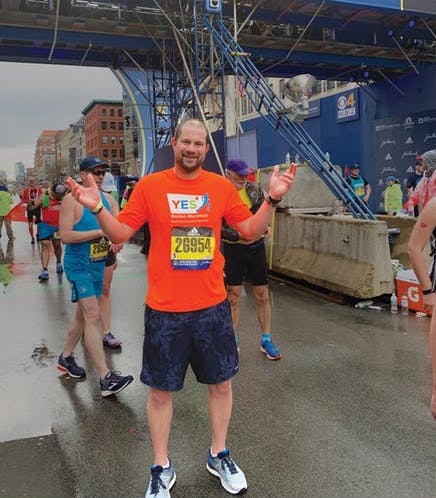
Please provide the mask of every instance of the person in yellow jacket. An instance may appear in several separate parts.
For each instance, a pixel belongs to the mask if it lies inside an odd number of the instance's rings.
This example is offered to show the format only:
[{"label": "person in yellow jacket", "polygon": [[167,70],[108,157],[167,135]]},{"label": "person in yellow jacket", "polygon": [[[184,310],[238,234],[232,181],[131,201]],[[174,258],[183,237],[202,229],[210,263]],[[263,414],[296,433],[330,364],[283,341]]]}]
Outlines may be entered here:
[{"label": "person in yellow jacket", "polygon": [[3,224],[4,223],[9,240],[14,240],[14,235],[12,227],[12,222],[5,217],[9,212],[13,203],[13,198],[8,190],[6,185],[0,183],[0,238]]},{"label": "person in yellow jacket", "polygon": [[391,216],[396,214],[402,209],[403,203],[403,195],[400,184],[397,179],[393,176],[389,176],[387,179],[387,186],[384,192],[384,208],[386,213]]}]

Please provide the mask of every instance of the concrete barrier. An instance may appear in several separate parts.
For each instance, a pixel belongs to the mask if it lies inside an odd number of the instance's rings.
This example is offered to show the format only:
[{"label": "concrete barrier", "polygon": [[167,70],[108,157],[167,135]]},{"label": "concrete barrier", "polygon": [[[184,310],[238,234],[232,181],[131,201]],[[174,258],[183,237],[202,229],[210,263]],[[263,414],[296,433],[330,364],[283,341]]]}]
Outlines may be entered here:
[{"label": "concrete barrier", "polygon": [[[317,208],[325,208],[320,210],[324,212],[326,207],[332,209],[335,197],[330,190],[325,184],[323,180],[308,166],[298,166],[296,176],[291,190],[285,196],[280,204],[280,208],[286,208],[301,209],[305,208],[309,209],[313,212]],[[263,189],[268,191],[269,187],[270,176],[272,172],[272,168],[265,168],[260,170],[260,183]],[[284,171],[284,167],[281,165],[281,171]],[[340,172],[339,166],[336,171]]]},{"label": "concrete barrier", "polygon": [[383,221],[372,221],[356,220],[349,216],[332,217],[292,214],[277,212],[275,216],[271,265],[272,270],[281,274],[357,298],[366,299],[393,292],[394,286],[394,279],[387,235],[387,224]]}]

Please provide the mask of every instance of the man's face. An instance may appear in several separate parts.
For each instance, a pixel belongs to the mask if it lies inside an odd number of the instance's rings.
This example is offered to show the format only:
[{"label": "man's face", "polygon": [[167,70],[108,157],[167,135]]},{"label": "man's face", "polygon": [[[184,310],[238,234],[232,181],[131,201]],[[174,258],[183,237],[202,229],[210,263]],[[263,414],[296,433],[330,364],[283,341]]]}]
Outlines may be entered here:
[{"label": "man's face", "polygon": [[227,178],[231,181],[238,191],[243,189],[246,185],[247,184],[248,176],[246,175],[242,176],[237,174],[236,172],[229,170],[226,171]]},{"label": "man's face", "polygon": [[206,139],[206,132],[203,127],[187,124],[181,128],[180,136],[175,140],[174,136],[171,140],[174,156],[176,166],[181,168],[187,173],[192,173],[199,169],[203,164],[207,153],[209,149]]},{"label": "man's face", "polygon": [[357,178],[359,176],[359,172],[360,172],[359,168],[352,168],[350,171],[350,175],[355,178]]},{"label": "man's face", "polygon": [[91,168],[85,171],[81,171],[80,174],[82,181],[85,186],[89,186],[88,179],[87,181],[87,176],[89,173],[93,175],[94,180],[97,185],[100,191],[102,189],[101,188],[105,174],[107,170],[103,165],[99,165],[94,168]]}]

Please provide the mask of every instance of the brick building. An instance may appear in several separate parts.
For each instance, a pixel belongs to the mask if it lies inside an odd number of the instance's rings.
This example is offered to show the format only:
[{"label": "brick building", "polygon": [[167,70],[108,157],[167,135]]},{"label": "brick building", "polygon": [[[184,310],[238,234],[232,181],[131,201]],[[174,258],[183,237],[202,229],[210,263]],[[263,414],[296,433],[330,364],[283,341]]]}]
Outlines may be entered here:
[{"label": "brick building", "polygon": [[113,170],[116,170],[120,163],[124,162],[125,155],[124,140],[124,130],[123,107],[122,101],[110,100],[92,100],[83,110],[86,147],[86,155],[91,155],[107,160]]},{"label": "brick building", "polygon": [[34,170],[36,177],[36,179],[41,181],[46,179],[51,180],[58,176],[56,160],[57,158],[57,139],[62,134],[63,130],[43,130],[37,141],[35,152],[34,166]]}]

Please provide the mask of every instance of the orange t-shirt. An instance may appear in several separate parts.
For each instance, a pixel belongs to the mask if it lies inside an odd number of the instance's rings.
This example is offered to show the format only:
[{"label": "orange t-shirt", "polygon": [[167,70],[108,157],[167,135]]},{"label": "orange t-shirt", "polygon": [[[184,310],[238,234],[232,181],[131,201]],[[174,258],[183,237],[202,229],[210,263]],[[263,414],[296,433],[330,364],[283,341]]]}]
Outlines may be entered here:
[{"label": "orange t-shirt", "polygon": [[220,236],[222,217],[231,225],[248,219],[252,214],[241,200],[236,189],[229,180],[219,175],[202,170],[197,178],[190,180],[180,179],[174,172],[174,168],[143,177],[137,184],[127,204],[119,214],[118,220],[137,231],[144,223],[149,222],[151,241],[148,263],[148,290],[146,302],[151,308],[163,311],[181,312],[198,310],[218,304],[226,298],[226,293],[223,276],[224,260],[220,250]]}]

